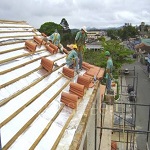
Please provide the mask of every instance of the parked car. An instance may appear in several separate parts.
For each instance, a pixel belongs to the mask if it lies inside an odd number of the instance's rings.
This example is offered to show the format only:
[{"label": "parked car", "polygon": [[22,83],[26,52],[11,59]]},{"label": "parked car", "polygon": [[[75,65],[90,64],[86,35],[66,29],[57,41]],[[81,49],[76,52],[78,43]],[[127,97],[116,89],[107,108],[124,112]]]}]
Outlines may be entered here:
[{"label": "parked car", "polygon": [[124,74],[129,74],[129,71],[127,67],[124,71]]}]

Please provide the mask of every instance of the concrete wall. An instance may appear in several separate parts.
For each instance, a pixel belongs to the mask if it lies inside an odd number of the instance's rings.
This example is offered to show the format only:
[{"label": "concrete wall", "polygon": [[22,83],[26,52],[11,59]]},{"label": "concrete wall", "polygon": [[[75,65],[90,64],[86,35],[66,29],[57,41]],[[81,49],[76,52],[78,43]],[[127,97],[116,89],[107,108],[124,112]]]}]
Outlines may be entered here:
[{"label": "concrete wall", "polygon": [[100,130],[95,127],[100,126],[100,110],[99,112],[100,108],[99,109],[100,105],[100,98],[99,87],[98,89],[97,95],[96,97],[92,105],[92,106],[88,120],[86,128],[84,133],[83,136],[80,146],[80,149],[78,150],[98,150],[100,141]]}]

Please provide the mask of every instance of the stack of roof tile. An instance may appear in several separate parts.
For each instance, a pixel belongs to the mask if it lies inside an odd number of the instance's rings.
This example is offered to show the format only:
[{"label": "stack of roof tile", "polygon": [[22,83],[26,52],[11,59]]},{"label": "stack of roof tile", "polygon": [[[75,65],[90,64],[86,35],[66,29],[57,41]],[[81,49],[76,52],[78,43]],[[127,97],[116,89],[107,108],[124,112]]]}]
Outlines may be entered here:
[{"label": "stack of roof tile", "polygon": [[32,52],[34,52],[36,49],[37,45],[34,41],[28,40],[26,40],[25,43],[25,47]]},{"label": "stack of roof tile", "polygon": [[40,34],[44,37],[46,37],[48,36],[44,33],[42,33]]},{"label": "stack of roof tile", "polygon": [[50,60],[45,58],[46,57],[42,57],[41,60],[41,64],[45,70],[46,69],[48,72],[52,72],[53,67],[54,63],[54,62]]},{"label": "stack of roof tile", "polygon": [[63,67],[63,69],[62,73],[66,76],[70,78],[73,78],[74,76],[74,70],[66,67]]},{"label": "stack of roof tile", "polygon": [[33,39],[38,45],[42,45],[43,41],[43,39],[38,37],[39,36],[34,36]]},{"label": "stack of roof tile", "polygon": [[85,86],[87,88],[89,88],[89,86],[92,80],[90,76],[83,76],[79,75],[77,80],[77,84],[78,83]]},{"label": "stack of roof tile", "polygon": [[70,85],[70,87],[69,92],[74,94],[78,95],[78,97],[82,98],[84,95],[84,85],[82,85],[78,83],[71,82]]},{"label": "stack of roof tile", "polygon": [[77,95],[69,93],[63,92],[62,92],[61,96],[61,100],[59,100],[69,107],[73,109],[76,109],[78,104],[79,97]]},{"label": "stack of roof tile", "polygon": [[53,49],[53,48],[48,45],[45,45],[46,49],[51,53],[53,54],[57,52]]},{"label": "stack of roof tile", "polygon": [[92,76],[92,77],[97,76],[98,72],[99,74],[100,68],[101,67],[95,67],[97,66],[93,67],[86,71],[86,74]]},{"label": "stack of roof tile", "polygon": [[58,51],[58,47],[51,42],[50,42],[49,46],[53,48],[57,54]]}]

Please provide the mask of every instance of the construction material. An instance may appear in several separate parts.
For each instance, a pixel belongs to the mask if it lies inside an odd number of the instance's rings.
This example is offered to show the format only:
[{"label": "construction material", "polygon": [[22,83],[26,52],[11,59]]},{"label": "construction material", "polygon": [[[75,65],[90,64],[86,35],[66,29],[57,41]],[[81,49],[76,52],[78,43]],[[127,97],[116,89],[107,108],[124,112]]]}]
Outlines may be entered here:
[{"label": "construction material", "polygon": [[41,64],[45,70],[46,69],[48,72],[52,72],[53,67],[54,63],[54,62],[44,57],[42,57],[41,60]]},{"label": "construction material", "polygon": [[49,46],[50,45],[45,45],[46,49],[51,53],[53,54],[56,53],[55,49]]},{"label": "construction material", "polygon": [[77,95],[65,92],[62,92],[61,96],[61,100],[60,101],[62,102],[67,106],[73,109],[76,109],[78,104],[79,97]]},{"label": "construction material", "polygon": [[40,46],[42,45],[43,41],[43,39],[37,36],[34,36],[33,40]]},{"label": "construction material", "polygon": [[83,76],[79,75],[77,81],[77,83],[84,85],[86,88],[89,88],[89,86],[92,80],[91,81],[91,77],[87,76]]},{"label": "construction material", "polygon": [[36,43],[30,40],[26,40],[25,43],[25,47],[32,52],[35,52],[37,45]]},{"label": "construction material", "polygon": [[63,67],[63,69],[62,73],[70,78],[73,78],[74,76],[74,70],[72,69],[66,68],[68,67]]},{"label": "construction material", "polygon": [[84,95],[84,85],[82,85],[78,83],[71,82],[70,85],[70,87],[69,92],[74,94],[78,95],[78,97],[82,98]]}]

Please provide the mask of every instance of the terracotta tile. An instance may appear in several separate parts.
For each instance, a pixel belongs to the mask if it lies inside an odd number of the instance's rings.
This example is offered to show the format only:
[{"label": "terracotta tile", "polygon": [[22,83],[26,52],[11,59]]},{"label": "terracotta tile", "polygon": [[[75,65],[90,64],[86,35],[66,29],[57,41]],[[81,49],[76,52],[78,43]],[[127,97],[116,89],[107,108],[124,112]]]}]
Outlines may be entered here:
[{"label": "terracotta tile", "polygon": [[84,92],[85,86],[78,83],[71,82],[70,85],[70,87],[69,92],[75,94],[79,96],[80,98],[84,96]]},{"label": "terracotta tile", "polygon": [[64,75],[68,76],[69,78],[73,78],[74,76],[74,70],[66,67],[63,67],[63,71],[62,71]]},{"label": "terracotta tile", "polygon": [[51,53],[54,54],[55,52],[55,50],[51,47],[49,45],[45,45],[46,49]]},{"label": "terracotta tile", "polygon": [[103,68],[102,67],[97,75],[97,79],[99,80],[103,78],[104,77],[105,69]]},{"label": "terracotta tile", "polygon": [[44,33],[41,33],[42,36],[46,37],[48,36]]},{"label": "terracotta tile", "polygon": [[41,60],[41,64],[43,67],[45,69],[50,72],[51,72],[53,68],[54,62],[50,60],[45,58],[46,57],[42,57]]},{"label": "terracotta tile", "polygon": [[80,91],[84,91],[84,85],[82,85],[78,83],[71,82],[70,84],[70,88],[76,89]]},{"label": "terracotta tile", "polygon": [[36,50],[37,45],[34,41],[28,40],[26,40],[25,43],[25,47],[29,50],[33,52]]},{"label": "terracotta tile", "polygon": [[67,105],[69,107],[74,108],[72,109],[77,108],[78,101],[79,97],[77,95],[65,92],[62,92],[61,96],[61,100],[60,101],[64,103],[66,104],[64,105]]},{"label": "terracotta tile", "polygon": [[68,49],[63,48],[63,52],[67,54],[70,53],[66,50]]},{"label": "terracotta tile", "polygon": [[87,76],[83,76],[79,75],[77,81],[77,83],[84,85],[87,89],[88,88],[90,83],[91,83],[91,77]]},{"label": "terracotta tile", "polygon": [[86,70],[86,74],[92,76],[93,78],[96,74],[96,77],[99,71],[97,68],[90,68],[87,72]]},{"label": "terracotta tile", "polygon": [[43,41],[43,39],[38,37],[39,36],[34,36],[33,40],[39,45],[42,45]]},{"label": "terracotta tile", "polygon": [[58,51],[58,47],[52,43],[50,42],[49,46],[53,48],[56,52],[57,54]]}]

